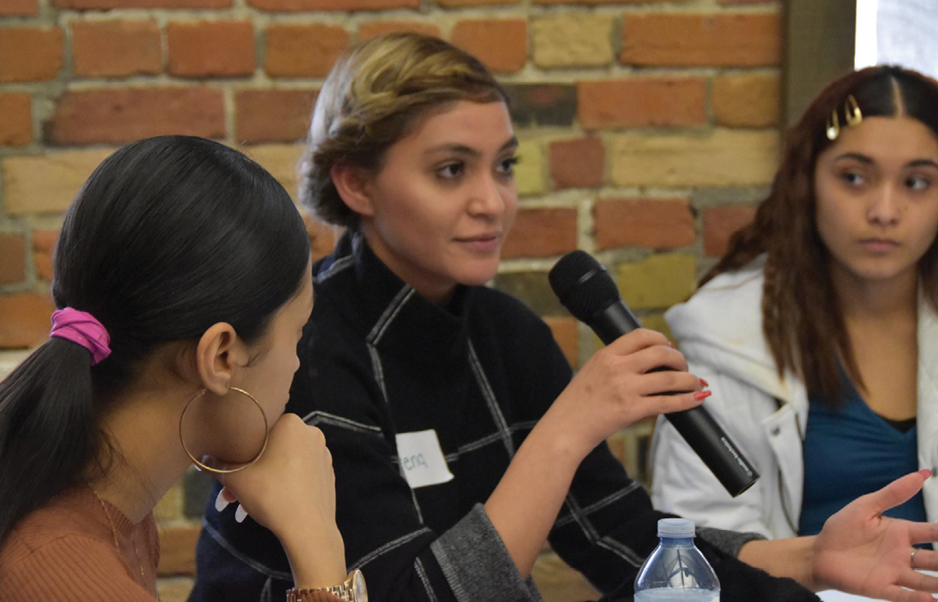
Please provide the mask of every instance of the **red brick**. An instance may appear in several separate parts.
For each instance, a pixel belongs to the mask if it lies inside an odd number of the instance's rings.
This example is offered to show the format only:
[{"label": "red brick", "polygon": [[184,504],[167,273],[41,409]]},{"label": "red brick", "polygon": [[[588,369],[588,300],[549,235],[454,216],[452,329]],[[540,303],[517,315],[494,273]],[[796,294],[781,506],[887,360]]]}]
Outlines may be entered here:
[{"label": "red brick", "polygon": [[38,0],[2,0],[0,3],[0,16],[36,16],[39,12]]},{"label": "red brick", "polygon": [[253,74],[255,67],[255,49],[253,27],[252,23],[247,21],[214,21],[216,22],[171,23],[167,26],[168,70],[171,74],[184,77],[238,76],[247,76]]},{"label": "red brick", "polygon": [[270,25],[266,31],[266,61],[265,68],[268,74],[274,77],[324,77],[328,74],[337,58],[342,54],[349,41],[349,35],[342,27],[325,25]]},{"label": "red brick", "polygon": [[550,168],[555,188],[560,189],[581,187],[585,188],[598,187],[603,184],[605,163],[605,149],[601,140],[595,136],[575,139],[556,141],[550,144],[549,151]]},{"label": "red brick", "polygon": [[46,138],[54,145],[76,145],[100,143],[123,143],[151,136],[171,134],[183,134],[222,139],[225,135],[224,101],[221,91],[204,87],[174,88],[158,88],[74,91],[68,92],[60,99],[53,118],[46,125]]},{"label": "red brick", "polygon": [[707,256],[720,257],[726,253],[729,240],[734,233],[750,223],[755,215],[756,207],[752,205],[729,205],[725,206],[708,208],[703,210],[703,229],[704,249]]},{"label": "red brick", "polygon": [[438,26],[434,24],[409,21],[373,21],[361,25],[358,30],[357,37],[358,41],[362,41],[390,33],[416,33],[436,37],[440,37],[440,30]]},{"label": "red brick", "polygon": [[731,74],[714,77],[712,92],[712,110],[715,121],[719,124],[734,127],[769,127],[778,123],[780,111],[780,89],[778,76],[773,74]]},{"label": "red brick", "polygon": [[157,573],[160,577],[185,575],[190,576],[195,575],[195,548],[201,528],[194,526],[184,526],[182,527],[164,527],[160,529],[161,541],[161,551]]},{"label": "red brick", "polygon": [[89,10],[132,9],[152,9],[156,8],[179,9],[213,9],[228,8],[233,5],[233,0],[53,0],[54,7],[61,9]]},{"label": "red brick", "polygon": [[27,93],[0,94],[0,132],[0,146],[22,146],[32,142],[31,96]]},{"label": "red brick", "polygon": [[54,79],[63,65],[63,37],[62,30],[58,28],[23,28],[0,28],[0,82],[18,82],[41,81]]},{"label": "red brick", "polygon": [[24,348],[32,346],[42,341],[47,337],[51,324],[51,315],[54,307],[49,296],[29,292],[0,295],[0,348]]},{"label": "red brick", "polygon": [[481,6],[503,5],[516,4],[520,3],[520,0],[436,0],[436,3],[440,6],[446,8],[459,8]]},{"label": "red brick", "polygon": [[780,63],[782,34],[779,15],[755,13],[691,14],[674,13],[670,14],[643,14],[627,15],[623,28],[623,47],[619,58],[623,64],[665,66],[755,66],[776,65]]},{"label": "red brick", "polygon": [[249,5],[262,10],[288,12],[324,10],[345,11],[375,11],[393,9],[420,9],[420,0],[248,0]]},{"label": "red brick", "polygon": [[601,250],[625,247],[643,247],[657,249],[671,249],[691,245],[696,241],[695,223],[688,199],[623,199],[605,198],[597,201],[594,207],[594,216],[596,249]]},{"label": "red brick", "polygon": [[303,212],[303,216],[311,246],[311,254],[313,261],[327,255],[333,251],[338,232],[334,227],[323,222]]},{"label": "red brick", "polygon": [[577,249],[577,211],[571,208],[523,208],[518,211],[514,225],[503,246],[502,257],[506,259],[522,257],[552,257]]},{"label": "red brick", "polygon": [[543,319],[551,329],[555,340],[563,352],[569,364],[575,368],[578,366],[578,340],[577,319],[568,317],[544,317]]},{"label": "red brick", "polygon": [[527,61],[527,22],[522,19],[508,19],[504,20],[482,19],[480,20],[464,20],[457,23],[452,32],[451,43],[479,58],[488,68],[497,73],[513,73],[522,69]]},{"label": "red brick", "polygon": [[577,88],[577,106],[579,125],[585,129],[646,127],[653,126],[691,126],[706,123],[705,100],[705,81],[701,78],[635,78],[621,80],[599,81],[580,81]]},{"label": "red brick", "polygon": [[235,94],[235,137],[239,143],[244,144],[267,142],[295,142],[300,140],[307,134],[313,105],[317,97],[318,91],[302,90],[241,90]]},{"label": "red brick", "polygon": [[0,285],[18,283],[25,280],[26,272],[25,249],[25,239],[21,234],[5,233],[0,232]]},{"label": "red brick", "polygon": [[140,74],[159,74],[162,70],[162,53],[159,27],[155,20],[137,21],[115,21],[72,21],[73,64],[76,75],[87,77],[119,77]]},{"label": "red brick", "polygon": [[58,230],[37,230],[32,233],[32,244],[34,265],[37,275],[41,280],[52,282],[54,273],[53,266],[53,256],[54,250],[59,234]]}]

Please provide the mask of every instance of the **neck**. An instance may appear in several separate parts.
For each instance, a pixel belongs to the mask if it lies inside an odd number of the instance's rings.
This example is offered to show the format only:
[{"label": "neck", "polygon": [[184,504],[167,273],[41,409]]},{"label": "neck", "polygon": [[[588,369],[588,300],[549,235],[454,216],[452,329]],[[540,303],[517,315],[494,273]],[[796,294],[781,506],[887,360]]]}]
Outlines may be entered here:
[{"label": "neck", "polygon": [[444,282],[436,281],[427,274],[418,269],[407,269],[406,262],[401,260],[384,242],[382,238],[375,234],[371,224],[362,223],[362,232],[365,239],[373,253],[399,278],[432,303],[439,306],[445,306],[452,298],[457,286],[455,282]]},{"label": "neck", "polygon": [[913,268],[887,280],[871,281],[859,278],[838,267],[832,267],[831,276],[841,309],[847,321],[884,322],[914,318],[917,314],[918,290],[918,270]]},{"label": "neck", "polygon": [[[171,390],[129,392],[114,401],[114,409],[104,419],[102,426],[114,451],[114,457],[106,465],[107,473],[90,481],[89,484],[101,498],[111,503],[133,522],[138,523],[152,511],[156,504],[182,475],[190,463],[179,442],[178,421],[182,403],[192,393],[182,387]],[[167,400],[179,398],[180,404],[167,403]]]}]

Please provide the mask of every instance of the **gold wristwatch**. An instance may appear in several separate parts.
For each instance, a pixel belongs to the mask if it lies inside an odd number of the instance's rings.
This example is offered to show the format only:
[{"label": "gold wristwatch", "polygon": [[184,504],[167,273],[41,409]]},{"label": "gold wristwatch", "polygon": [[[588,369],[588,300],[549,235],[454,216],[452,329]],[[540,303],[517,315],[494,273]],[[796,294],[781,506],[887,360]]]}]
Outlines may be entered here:
[{"label": "gold wristwatch", "polygon": [[330,594],[341,600],[349,602],[368,602],[367,590],[362,572],[355,568],[349,573],[345,582],[339,585],[324,588],[304,589],[298,589],[294,588],[287,590],[286,595],[287,602],[320,602],[323,598],[322,594]]}]

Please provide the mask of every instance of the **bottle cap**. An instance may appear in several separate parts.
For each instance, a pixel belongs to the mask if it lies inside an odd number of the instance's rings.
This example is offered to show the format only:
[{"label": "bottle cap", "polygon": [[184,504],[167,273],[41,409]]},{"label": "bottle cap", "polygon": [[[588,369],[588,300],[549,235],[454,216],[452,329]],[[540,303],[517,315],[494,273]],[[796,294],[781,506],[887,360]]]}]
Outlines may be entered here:
[{"label": "bottle cap", "polygon": [[658,537],[684,538],[691,538],[695,536],[695,524],[693,520],[680,518],[669,518],[658,520]]}]

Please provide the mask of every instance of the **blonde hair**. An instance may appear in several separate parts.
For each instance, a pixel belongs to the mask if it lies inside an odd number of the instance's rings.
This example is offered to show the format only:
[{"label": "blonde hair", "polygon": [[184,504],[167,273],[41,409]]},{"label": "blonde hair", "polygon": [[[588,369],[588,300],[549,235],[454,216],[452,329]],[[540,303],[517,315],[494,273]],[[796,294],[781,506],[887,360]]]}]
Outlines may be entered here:
[{"label": "blonde hair", "polygon": [[299,199],[321,219],[332,224],[355,228],[359,218],[341,199],[331,180],[330,171],[335,164],[348,163],[372,170],[379,169],[385,151],[412,130],[421,117],[450,103],[463,100],[481,103],[501,101],[507,103],[509,98],[489,70],[476,58],[439,39],[417,34],[391,34],[369,40],[350,49],[337,61],[325,82],[314,107],[307,147],[300,165]]}]

